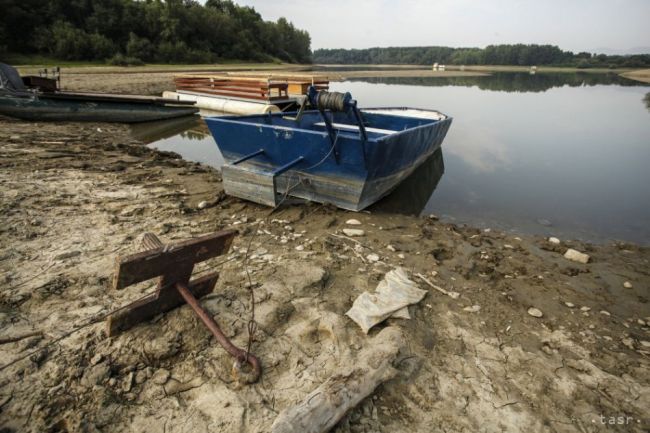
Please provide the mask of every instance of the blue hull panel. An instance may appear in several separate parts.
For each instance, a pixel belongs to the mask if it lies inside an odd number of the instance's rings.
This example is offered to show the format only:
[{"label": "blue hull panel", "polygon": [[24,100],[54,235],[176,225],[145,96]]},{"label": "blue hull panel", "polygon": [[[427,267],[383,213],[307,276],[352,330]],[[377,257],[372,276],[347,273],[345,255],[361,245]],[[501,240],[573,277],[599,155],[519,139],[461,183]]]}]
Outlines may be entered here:
[{"label": "blue hull panel", "polygon": [[[256,200],[253,186],[245,185],[252,178],[246,174],[254,173],[256,179],[266,174],[271,176],[275,191],[280,196],[289,195],[319,202],[330,203],[342,208],[357,211],[363,209],[387,194],[439,148],[451,123],[451,117],[437,120],[382,114],[366,113],[362,111],[368,137],[366,141],[362,140],[353,120],[344,113],[327,113],[338,131],[333,144],[318,112],[306,112],[299,122],[283,118],[287,113],[276,113],[263,115],[218,117],[205,119],[228,166],[224,171],[230,178],[223,180],[227,193],[267,204],[274,203],[267,200]],[[288,163],[293,163],[289,170],[281,174],[271,175],[276,170]],[[242,162],[237,161],[251,155],[255,155]],[[237,173],[243,174],[240,180]]]}]

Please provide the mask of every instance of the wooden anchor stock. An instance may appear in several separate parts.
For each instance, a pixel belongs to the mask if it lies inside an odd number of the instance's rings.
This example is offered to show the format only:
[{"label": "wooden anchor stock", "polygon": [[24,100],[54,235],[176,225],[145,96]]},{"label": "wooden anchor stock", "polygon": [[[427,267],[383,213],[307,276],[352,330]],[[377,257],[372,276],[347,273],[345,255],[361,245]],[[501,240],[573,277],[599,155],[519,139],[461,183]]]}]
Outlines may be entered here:
[{"label": "wooden anchor stock", "polygon": [[[156,291],[150,296],[135,302],[108,318],[107,329],[108,336],[113,336],[142,322],[150,320],[156,316],[187,303],[204,323],[224,349],[237,359],[232,372],[247,383],[254,383],[262,372],[258,358],[235,346],[222,332],[210,314],[201,307],[198,299],[212,292],[219,277],[218,271],[190,281],[194,265],[201,262],[221,255],[228,251],[237,232],[233,230],[225,230],[212,234],[170,245],[165,245],[153,234],[145,233],[142,241],[145,251],[117,259],[113,286],[114,290],[120,290],[132,285],[157,277],[159,281]],[[240,374],[240,368],[243,363],[247,363],[253,368],[250,374]]]}]

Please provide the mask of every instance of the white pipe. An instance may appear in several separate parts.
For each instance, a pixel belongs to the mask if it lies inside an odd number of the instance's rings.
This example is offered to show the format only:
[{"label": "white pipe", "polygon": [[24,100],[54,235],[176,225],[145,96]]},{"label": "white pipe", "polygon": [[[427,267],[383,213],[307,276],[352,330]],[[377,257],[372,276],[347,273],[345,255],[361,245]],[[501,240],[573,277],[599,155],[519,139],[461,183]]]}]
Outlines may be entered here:
[{"label": "white pipe", "polygon": [[230,99],[214,96],[205,96],[167,91],[163,92],[163,98],[180,100],[181,101],[195,101],[197,107],[211,110],[243,115],[248,114],[265,114],[271,112],[278,112],[281,110],[275,105],[266,104]]}]

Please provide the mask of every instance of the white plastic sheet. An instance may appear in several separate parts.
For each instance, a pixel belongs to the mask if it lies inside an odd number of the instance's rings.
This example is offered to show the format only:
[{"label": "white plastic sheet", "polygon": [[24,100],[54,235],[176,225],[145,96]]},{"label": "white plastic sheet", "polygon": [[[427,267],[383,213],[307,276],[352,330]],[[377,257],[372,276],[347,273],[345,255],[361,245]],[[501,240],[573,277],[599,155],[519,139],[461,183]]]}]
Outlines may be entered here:
[{"label": "white plastic sheet", "polygon": [[362,293],[354,302],[352,307],[346,314],[367,334],[372,327],[390,317],[409,319],[408,305],[417,303],[423,299],[427,291],[419,289],[416,283],[409,279],[405,269],[397,268],[386,274],[384,278],[378,285],[374,294],[367,292]]}]

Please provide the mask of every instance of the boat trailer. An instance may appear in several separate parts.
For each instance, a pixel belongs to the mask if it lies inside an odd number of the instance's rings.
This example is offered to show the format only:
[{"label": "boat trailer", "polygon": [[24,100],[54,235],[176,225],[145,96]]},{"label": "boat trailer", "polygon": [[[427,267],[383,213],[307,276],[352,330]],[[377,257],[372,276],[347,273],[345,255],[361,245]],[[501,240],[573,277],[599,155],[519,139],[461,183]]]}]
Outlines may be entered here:
[{"label": "boat trailer", "polygon": [[[190,281],[194,265],[209,259],[222,255],[228,251],[237,232],[233,230],[226,230],[174,244],[165,245],[153,234],[145,232],[142,242],[145,251],[117,259],[113,285],[113,290],[120,290],[133,285],[159,276],[157,289],[151,296],[137,301],[108,317],[107,330],[109,338],[138,324],[187,303],[215,337],[217,341],[235,360],[232,371],[235,379],[241,383],[255,383],[261,374],[261,365],[258,359],[249,352],[234,345],[223,333],[211,315],[200,304],[198,299],[212,292],[219,276],[219,272],[213,272]],[[250,366],[250,370],[245,368],[246,363]]]}]

